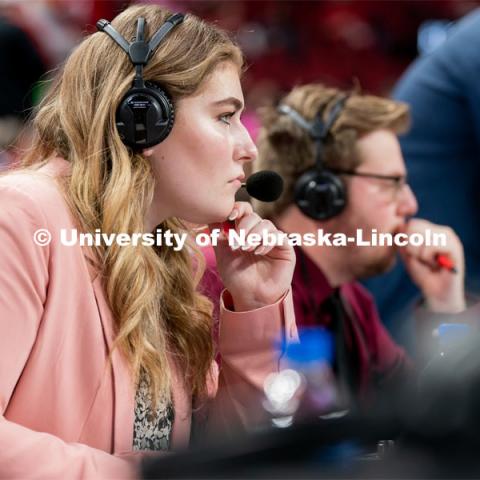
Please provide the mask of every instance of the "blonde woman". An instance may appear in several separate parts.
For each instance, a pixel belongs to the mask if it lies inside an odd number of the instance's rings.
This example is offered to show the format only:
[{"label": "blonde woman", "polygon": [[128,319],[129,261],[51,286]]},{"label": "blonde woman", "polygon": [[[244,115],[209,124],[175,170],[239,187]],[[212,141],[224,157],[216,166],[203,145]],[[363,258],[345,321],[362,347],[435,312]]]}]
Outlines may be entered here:
[{"label": "blonde woman", "polygon": [[[226,290],[222,295],[219,349],[222,356],[222,370],[215,369],[210,302],[195,289],[204,269],[192,241],[182,249],[120,242],[83,245],[71,241],[76,233],[136,235],[160,230],[180,234],[187,231],[184,222],[214,226],[229,217],[249,233],[276,228],[256,215],[248,204],[233,201],[243,175],[244,164],[256,158],[256,149],[240,120],[243,98],[239,79],[243,55],[223,32],[191,15],[171,21],[171,13],[158,6],[137,6],[126,9],[110,25],[128,42],[149,38],[170,20],[169,31],[143,64],[137,65],[106,30],[89,36],[73,52],[35,118],[37,137],[22,169],[0,177],[0,256],[0,477],[17,478],[135,477],[139,451],[176,449],[188,445],[193,418],[232,432],[261,420],[260,396],[263,376],[277,368],[278,353],[272,346],[279,338],[296,336],[290,291],[294,257],[291,247],[259,247],[254,251],[232,250],[223,239],[216,249],[217,262]],[[175,111],[173,127],[163,140],[152,146],[137,127],[135,145],[128,145],[128,132],[122,131],[117,111],[135,76],[135,88],[140,80],[154,82],[167,93]]]}]

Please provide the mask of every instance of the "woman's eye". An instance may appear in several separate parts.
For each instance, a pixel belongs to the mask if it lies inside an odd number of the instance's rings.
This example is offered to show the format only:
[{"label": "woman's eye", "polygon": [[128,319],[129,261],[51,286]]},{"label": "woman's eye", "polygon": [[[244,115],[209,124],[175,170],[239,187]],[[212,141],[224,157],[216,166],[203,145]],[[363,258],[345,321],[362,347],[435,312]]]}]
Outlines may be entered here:
[{"label": "woman's eye", "polygon": [[227,124],[228,125],[230,125],[230,120],[233,116],[236,113],[234,112],[227,112],[229,113],[225,113],[219,116],[219,120]]}]

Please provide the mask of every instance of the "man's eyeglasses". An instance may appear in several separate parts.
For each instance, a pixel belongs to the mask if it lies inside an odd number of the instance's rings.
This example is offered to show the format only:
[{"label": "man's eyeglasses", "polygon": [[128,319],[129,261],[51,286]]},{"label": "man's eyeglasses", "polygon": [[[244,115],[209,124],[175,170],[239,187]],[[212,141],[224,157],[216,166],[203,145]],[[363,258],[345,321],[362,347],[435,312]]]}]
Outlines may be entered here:
[{"label": "man's eyeglasses", "polygon": [[387,181],[391,183],[393,187],[395,194],[398,194],[408,182],[406,175],[387,175],[377,174],[362,172],[358,172],[353,170],[339,169],[328,169],[333,173],[360,177],[376,179]]}]

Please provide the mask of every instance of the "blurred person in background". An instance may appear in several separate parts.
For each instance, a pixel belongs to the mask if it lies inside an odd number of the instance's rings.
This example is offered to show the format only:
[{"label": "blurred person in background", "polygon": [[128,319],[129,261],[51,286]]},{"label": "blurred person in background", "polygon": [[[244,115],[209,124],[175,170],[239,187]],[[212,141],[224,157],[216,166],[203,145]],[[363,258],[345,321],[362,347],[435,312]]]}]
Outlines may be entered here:
[{"label": "blurred person in background", "polygon": [[[258,141],[259,157],[254,170],[268,169],[278,172],[285,180],[285,192],[276,202],[269,204],[254,202],[256,210],[286,232],[316,233],[319,228],[328,233],[341,232],[352,238],[360,228],[366,242],[371,240],[373,231],[384,233],[444,233],[447,239],[446,247],[408,245],[404,249],[393,246],[360,246],[354,243],[346,246],[296,246],[297,262],[293,281],[294,303],[298,326],[324,326],[337,336],[337,354],[334,369],[354,400],[364,401],[384,388],[399,382],[408,373],[409,361],[403,349],[393,341],[380,320],[374,301],[358,281],[388,271],[394,266],[398,249],[409,276],[422,293],[426,309],[433,314],[456,314],[465,309],[463,285],[464,265],[462,244],[451,229],[412,217],[417,213],[417,201],[409,186],[397,135],[406,131],[409,125],[409,113],[407,104],[375,96],[347,92],[317,84],[309,84],[295,88],[280,101],[279,108],[265,108]],[[448,254],[458,269],[457,274],[438,267],[435,258],[438,253]],[[343,309],[343,319],[335,318],[332,300]],[[321,140],[314,141],[306,125],[321,133]],[[318,180],[318,195],[310,183]]]},{"label": "blurred person in background", "polygon": [[[412,279],[423,292],[426,309],[430,315],[455,314],[464,310],[463,277],[463,252],[461,243],[451,230],[420,219],[409,219],[417,212],[417,202],[405,179],[407,174],[396,135],[405,131],[410,123],[407,104],[379,97],[345,92],[318,84],[298,86],[282,99],[279,106],[264,108],[258,141],[259,157],[254,170],[272,170],[280,174],[285,182],[285,190],[277,201],[269,204],[253,201],[256,210],[286,232],[302,235],[316,233],[320,229],[329,236],[339,232],[353,238],[361,228],[364,241],[371,241],[373,229],[380,233],[444,233],[447,238],[447,247],[409,245],[400,252]],[[408,380],[413,372],[412,364],[404,350],[394,342],[381,322],[374,301],[358,280],[388,271],[395,263],[397,250],[396,246],[318,245],[316,241],[314,246],[295,246],[297,259],[292,286],[298,327],[324,327],[334,335],[336,350],[333,369],[349,407],[366,408]],[[210,258],[211,263],[204,280],[205,289],[214,299],[221,288]],[[438,252],[448,253],[457,266],[458,274],[439,268],[434,260]],[[312,130],[322,132],[321,141],[314,141],[311,135]],[[327,176],[318,183],[318,189],[312,186],[320,174]]]},{"label": "blurred person in background", "polygon": [[[412,115],[412,128],[400,141],[409,176],[409,182],[419,202],[419,216],[436,223],[450,226],[459,236],[465,248],[466,270],[466,288],[474,297],[480,295],[480,76],[480,57],[478,49],[480,42],[480,9],[476,9],[449,29],[446,41],[429,54],[419,57],[405,73],[396,86],[393,95],[394,99],[409,103]],[[365,282],[368,289],[374,294],[383,320],[394,336],[413,353],[417,350],[415,346],[416,341],[423,344],[423,338],[416,338],[415,318],[414,311],[421,293],[402,263],[398,263],[393,271]]]}]

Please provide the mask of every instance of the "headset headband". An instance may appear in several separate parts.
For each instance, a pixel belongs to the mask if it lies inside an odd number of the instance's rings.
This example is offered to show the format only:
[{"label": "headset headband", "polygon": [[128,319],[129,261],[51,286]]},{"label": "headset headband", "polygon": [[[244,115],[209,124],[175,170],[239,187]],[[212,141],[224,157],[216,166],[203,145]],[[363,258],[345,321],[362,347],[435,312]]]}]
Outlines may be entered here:
[{"label": "headset headband", "polygon": [[[141,16],[137,22],[137,36],[134,42],[130,43],[111,25],[109,21],[102,19],[98,20],[96,24],[98,30],[107,33],[129,56],[134,65],[141,64],[145,65],[160,43],[170,31],[184,20],[184,15],[180,13],[176,13],[167,19],[165,22],[153,36],[148,44],[144,42],[144,31],[145,19]],[[138,44],[144,45],[140,51]]]},{"label": "headset headband", "polygon": [[180,13],[176,13],[167,19],[163,25],[159,29],[152,37],[150,42],[146,43],[144,39],[145,19],[140,16],[137,21],[137,31],[135,40],[130,44],[107,20],[103,19],[98,20],[96,25],[98,30],[107,33],[129,56],[132,63],[136,68],[136,72],[133,85],[139,88],[144,88],[143,71],[143,67],[148,61],[160,43],[170,31],[184,20],[184,15]]},{"label": "headset headband", "polygon": [[283,104],[277,107],[277,109],[280,113],[287,114],[295,123],[308,132],[308,133],[316,145],[315,156],[315,161],[316,167],[320,172],[323,168],[322,162],[323,156],[324,144],[334,124],[338,118],[349,96],[348,94],[341,97],[333,106],[326,121],[323,123],[322,116],[324,109],[322,108],[318,111],[313,121],[309,122],[298,112],[290,106]]}]

